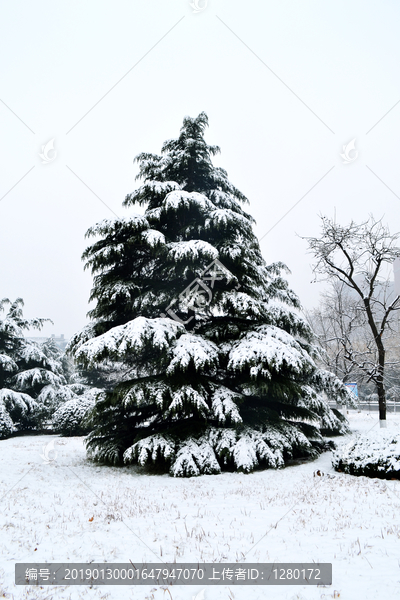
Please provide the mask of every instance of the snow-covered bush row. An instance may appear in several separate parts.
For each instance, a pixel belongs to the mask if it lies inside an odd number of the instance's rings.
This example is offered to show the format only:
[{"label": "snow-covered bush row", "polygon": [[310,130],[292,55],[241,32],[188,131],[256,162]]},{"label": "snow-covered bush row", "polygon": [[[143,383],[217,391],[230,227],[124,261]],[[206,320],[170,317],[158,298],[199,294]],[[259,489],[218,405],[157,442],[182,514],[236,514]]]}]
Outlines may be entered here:
[{"label": "snow-covered bush row", "polygon": [[359,436],[333,454],[332,463],[336,470],[350,474],[387,479],[400,479],[400,432],[394,432],[390,430],[381,428],[383,429],[374,430]]}]

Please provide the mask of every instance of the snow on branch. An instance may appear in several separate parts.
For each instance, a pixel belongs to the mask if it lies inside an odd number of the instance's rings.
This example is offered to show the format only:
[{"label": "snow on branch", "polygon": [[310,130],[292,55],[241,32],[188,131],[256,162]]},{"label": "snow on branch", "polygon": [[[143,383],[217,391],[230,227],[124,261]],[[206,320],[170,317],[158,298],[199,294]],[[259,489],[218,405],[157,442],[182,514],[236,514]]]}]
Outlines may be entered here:
[{"label": "snow on branch", "polygon": [[141,234],[141,236],[146,243],[151,247],[153,248],[157,246],[165,244],[166,240],[164,234],[154,229],[148,229]]},{"label": "snow on branch", "polygon": [[91,237],[109,235],[117,233],[124,229],[130,232],[138,231],[149,228],[149,224],[145,216],[137,215],[133,216],[111,220],[109,219],[105,219],[88,229],[84,237]]},{"label": "snow on branch", "polygon": [[257,320],[264,320],[268,312],[267,304],[265,301],[261,301],[244,292],[234,290],[230,290],[223,293],[217,306],[226,314],[234,314],[239,317]]},{"label": "snow on branch", "polygon": [[183,372],[187,370],[189,365],[193,365],[196,371],[200,371],[210,370],[215,371],[218,365],[219,354],[217,345],[211,341],[194,334],[182,334],[172,347],[172,359],[167,369],[167,374],[172,375],[179,371]]},{"label": "snow on branch", "polygon": [[194,389],[191,385],[182,385],[181,387],[172,393],[172,400],[165,412],[165,417],[175,416],[176,414],[185,415],[190,415],[195,414],[203,417],[207,417],[211,411],[205,399],[207,395],[201,385],[199,390]]},{"label": "snow on branch", "polygon": [[141,466],[154,463],[162,456],[165,460],[169,460],[175,456],[175,444],[170,437],[156,434],[145,438],[137,442],[125,450],[123,456],[123,460],[125,464],[136,462]]},{"label": "snow on branch", "polygon": [[10,357],[4,354],[0,354],[0,369],[3,369],[4,371],[11,372],[15,371],[19,368],[18,367],[14,360]]},{"label": "snow on branch", "polygon": [[228,388],[221,386],[217,387],[211,397],[212,404],[211,408],[217,420],[222,424],[228,421],[235,423],[241,423],[242,421],[236,401],[240,400],[240,395],[233,392]]},{"label": "snow on branch", "polygon": [[132,193],[127,195],[123,203],[124,206],[127,206],[136,204],[143,205],[148,203],[157,197],[164,196],[172,191],[180,190],[181,186],[177,183],[173,181],[168,181],[148,180],[139,188]]},{"label": "snow on branch", "polygon": [[16,410],[20,415],[26,416],[25,415],[38,409],[38,403],[32,398],[27,394],[21,392],[17,392],[3,387],[0,391],[0,406],[4,406],[7,411],[11,413]]},{"label": "snow on branch", "polygon": [[91,339],[95,337],[96,333],[95,332],[95,327],[96,323],[92,322],[85,326],[80,331],[73,335],[66,347],[66,353],[69,353],[75,355],[76,351],[84,344]]},{"label": "snow on branch", "polygon": [[242,372],[248,369],[253,377],[260,375],[270,377],[271,371],[280,371],[283,367],[297,374],[311,372],[315,369],[315,365],[309,355],[291,335],[274,326],[262,325],[243,335],[241,339],[234,343],[229,355],[228,369],[237,372]]},{"label": "snow on branch", "polygon": [[180,447],[170,471],[171,475],[175,477],[184,477],[197,476],[201,474],[219,474],[221,470],[213,449],[206,439],[197,440],[190,438]]},{"label": "snow on branch", "polygon": [[74,354],[75,358],[88,366],[94,366],[106,358],[123,359],[127,354],[134,353],[141,353],[146,346],[151,345],[161,351],[167,350],[180,333],[185,331],[184,327],[180,324],[170,319],[162,318],[149,319],[144,317],[139,317],[123,325],[115,327],[103,334],[84,343],[75,350]]},{"label": "snow on branch", "polygon": [[239,229],[243,235],[243,233],[252,234],[252,222],[245,216],[237,213],[237,212],[227,208],[220,208],[212,210],[209,214],[209,216],[205,221],[205,230],[214,227],[220,229],[229,227]]},{"label": "snow on branch", "polygon": [[14,380],[13,381],[16,387],[20,390],[26,390],[37,385],[45,385],[49,384],[57,386],[65,383],[64,377],[56,374],[46,369],[40,368],[33,368],[21,372],[14,376]]},{"label": "snow on branch", "polygon": [[167,244],[168,256],[175,261],[188,261],[186,260],[196,261],[202,258],[212,261],[219,257],[218,250],[209,243],[201,240],[189,240],[187,241],[175,242]]},{"label": "snow on branch", "polygon": [[155,404],[158,408],[162,408],[167,397],[171,395],[170,389],[168,385],[161,381],[140,381],[130,385],[129,389],[122,394],[122,403],[125,408],[133,408]]},{"label": "snow on branch", "polygon": [[167,195],[163,203],[163,210],[168,211],[170,210],[174,212],[179,208],[185,207],[183,208],[189,209],[193,206],[195,206],[204,213],[206,214],[215,209],[214,204],[203,194],[196,192],[188,192],[181,190],[179,191],[173,191],[168,194]]}]

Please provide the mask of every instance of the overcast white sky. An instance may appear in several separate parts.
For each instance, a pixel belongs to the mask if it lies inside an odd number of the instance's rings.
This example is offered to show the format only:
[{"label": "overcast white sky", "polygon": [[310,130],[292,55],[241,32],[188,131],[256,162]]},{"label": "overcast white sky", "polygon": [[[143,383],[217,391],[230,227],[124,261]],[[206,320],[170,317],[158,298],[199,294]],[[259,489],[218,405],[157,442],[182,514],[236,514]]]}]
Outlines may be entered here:
[{"label": "overcast white sky", "polygon": [[[291,268],[290,284],[306,307],[317,305],[321,286],[312,283],[311,258],[298,235],[319,235],[319,212],[343,222],[366,219],[369,213],[389,224],[392,233],[400,231],[400,120],[399,37],[400,7],[398,1],[341,1],[197,0],[200,11],[195,13],[189,0],[147,0],[36,2],[18,0],[0,4],[0,161],[0,297],[24,298],[26,316],[50,317],[55,325],[43,328],[43,335],[64,333],[68,338],[85,324],[92,275],[83,271],[81,255],[88,243],[83,237],[88,227],[105,218],[130,214],[121,204],[127,194],[138,186],[133,158],[141,151],[158,153],[165,139],[177,137],[185,114],[194,117],[204,110],[209,116],[208,143],[222,147],[215,163],[227,169],[230,180],[250,199],[249,211],[257,221],[256,231],[266,262],[283,261]],[[358,157],[349,164],[342,163],[342,146],[355,138]],[[57,158],[44,165],[40,157],[41,147],[53,138]]]}]

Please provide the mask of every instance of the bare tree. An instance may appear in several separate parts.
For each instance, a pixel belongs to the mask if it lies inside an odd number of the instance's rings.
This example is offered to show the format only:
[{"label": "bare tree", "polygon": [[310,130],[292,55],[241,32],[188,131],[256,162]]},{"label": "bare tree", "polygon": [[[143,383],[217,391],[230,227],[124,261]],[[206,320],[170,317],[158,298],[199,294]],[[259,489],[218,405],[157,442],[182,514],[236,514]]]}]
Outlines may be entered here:
[{"label": "bare tree", "polygon": [[[365,222],[358,224],[352,221],[348,226],[342,226],[324,216],[322,216],[322,234],[320,238],[305,237],[316,260],[314,267],[315,274],[334,282],[340,283],[354,299],[347,308],[348,314],[343,311],[342,330],[336,329],[335,336],[342,347],[342,357],[351,365],[366,374],[368,382],[373,382],[376,386],[379,403],[379,416],[381,428],[386,426],[385,366],[388,367],[386,341],[394,323],[394,314],[400,307],[400,295],[395,295],[387,278],[388,267],[400,254],[400,248],[395,246],[400,234],[391,234],[388,228],[372,216]],[[350,334],[351,330],[364,327],[368,332],[356,345]],[[342,311],[343,305],[336,309]]]},{"label": "bare tree", "polygon": [[305,311],[305,315],[321,347],[320,359],[326,369],[333,373],[345,382],[349,382],[353,379],[364,379],[365,374],[357,369],[357,365],[345,358],[349,355],[349,349],[355,346],[359,349],[362,338],[360,312],[354,301],[350,296],[345,285],[337,280],[333,280],[329,290],[321,294],[321,301],[318,307],[310,311]]},{"label": "bare tree", "polygon": [[[368,389],[371,382],[368,373],[359,368],[358,364],[364,364],[366,355],[375,364],[378,360],[376,346],[366,316],[361,298],[340,281],[333,279],[327,291],[321,294],[321,300],[319,306],[309,311],[303,311],[321,347],[319,361],[323,366],[345,382],[356,381]],[[400,335],[396,328],[387,327],[383,337],[386,352],[385,365],[385,374],[386,392],[392,390],[391,395],[396,391],[395,398],[400,397],[400,393],[396,390],[400,383]]]}]

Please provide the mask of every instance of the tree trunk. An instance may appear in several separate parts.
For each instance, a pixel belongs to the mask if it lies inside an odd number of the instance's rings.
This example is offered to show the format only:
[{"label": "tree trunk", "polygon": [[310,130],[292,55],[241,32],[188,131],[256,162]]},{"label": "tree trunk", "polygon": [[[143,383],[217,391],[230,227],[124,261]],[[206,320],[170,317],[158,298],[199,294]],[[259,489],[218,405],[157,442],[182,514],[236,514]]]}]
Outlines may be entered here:
[{"label": "tree trunk", "polygon": [[379,371],[376,383],[377,387],[379,406],[379,413],[380,427],[386,427],[386,396],[384,382],[383,378],[384,372],[384,365],[385,357],[384,353],[379,352]]},{"label": "tree trunk", "polygon": [[367,315],[369,325],[374,336],[375,342],[378,352],[378,374],[375,380],[377,388],[379,405],[379,419],[381,428],[386,428],[386,398],[384,382],[385,353],[385,349],[382,340],[383,329],[380,333],[378,331],[371,307],[369,298],[364,298],[364,303]]}]

